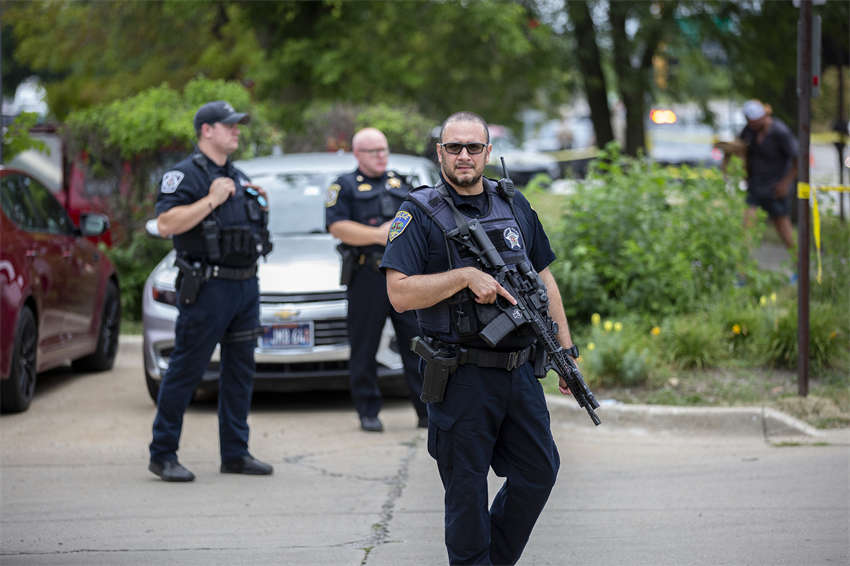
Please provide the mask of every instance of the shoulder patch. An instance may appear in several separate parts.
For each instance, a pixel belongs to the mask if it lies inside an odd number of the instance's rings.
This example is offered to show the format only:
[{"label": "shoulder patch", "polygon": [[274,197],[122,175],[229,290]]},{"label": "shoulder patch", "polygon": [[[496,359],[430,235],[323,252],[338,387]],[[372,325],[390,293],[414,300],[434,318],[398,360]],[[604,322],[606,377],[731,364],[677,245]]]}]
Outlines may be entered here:
[{"label": "shoulder patch", "polygon": [[327,191],[326,196],[325,207],[329,208],[335,205],[337,202],[340,190],[341,190],[341,185],[335,183],[330,186]]},{"label": "shoulder patch", "polygon": [[166,172],[163,176],[161,186],[161,192],[167,194],[174,193],[185,176],[183,172],[176,170]]},{"label": "shoulder patch", "polygon": [[412,215],[404,210],[399,210],[392,222],[389,231],[389,241],[391,242],[403,232],[412,219]]}]

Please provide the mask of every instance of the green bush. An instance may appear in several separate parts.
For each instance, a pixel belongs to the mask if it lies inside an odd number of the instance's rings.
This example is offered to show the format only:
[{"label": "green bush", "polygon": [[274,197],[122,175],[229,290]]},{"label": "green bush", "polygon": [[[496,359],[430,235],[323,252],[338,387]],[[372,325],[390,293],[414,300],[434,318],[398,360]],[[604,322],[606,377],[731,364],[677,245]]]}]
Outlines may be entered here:
[{"label": "green bush", "polygon": [[118,274],[120,286],[122,313],[125,319],[137,321],[141,319],[141,307],[145,280],[151,271],[172,247],[170,240],[154,238],[143,233],[136,232],[131,235],[130,240],[120,247],[116,247],[106,250],[115,267]]},{"label": "green bush", "polygon": [[728,355],[723,339],[724,329],[711,321],[706,313],[696,313],[672,318],[661,331],[662,341],[666,355],[673,364],[684,369],[701,369],[719,366],[719,361],[727,359]]},{"label": "green bush", "polygon": [[617,145],[609,145],[593,166],[587,180],[578,184],[575,193],[566,196],[565,214],[557,224],[546,227],[558,260],[550,267],[563,294],[568,316],[586,320],[593,312],[621,316],[627,312],[660,316],[694,311],[700,299],[732,286],[738,277],[756,277],[758,269],[747,247],[763,225],[745,231],[741,221],[745,199],[734,187],[738,185],[734,177],[728,184],[717,170],[665,169],[646,160],[619,156]]},{"label": "green bush", "polygon": [[644,337],[646,333],[640,324],[630,321],[625,322],[608,320],[602,321],[600,315],[596,314],[592,318],[593,323],[587,336],[583,336],[578,340],[583,343],[581,362],[582,369],[590,383],[605,386],[622,386],[627,387],[645,384],[653,372],[657,356],[653,354],[650,344]]},{"label": "green bush", "polygon": [[[847,313],[836,309],[832,303],[811,302],[809,317],[809,360],[813,371],[820,371],[837,363],[840,356],[848,351]],[[760,347],[767,363],[775,367],[790,369],[797,369],[799,356],[798,339],[798,313],[795,305],[777,313],[761,342]]]}]

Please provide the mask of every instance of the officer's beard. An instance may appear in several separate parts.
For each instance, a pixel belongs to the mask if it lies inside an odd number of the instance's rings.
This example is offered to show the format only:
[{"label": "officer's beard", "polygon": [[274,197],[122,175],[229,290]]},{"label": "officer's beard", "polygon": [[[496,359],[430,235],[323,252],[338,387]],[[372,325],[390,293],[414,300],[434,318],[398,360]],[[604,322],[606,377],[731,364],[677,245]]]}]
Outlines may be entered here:
[{"label": "officer's beard", "polygon": [[480,180],[482,176],[481,173],[471,178],[462,180],[444,168],[443,173],[452,185],[456,187],[469,187],[477,184]]}]

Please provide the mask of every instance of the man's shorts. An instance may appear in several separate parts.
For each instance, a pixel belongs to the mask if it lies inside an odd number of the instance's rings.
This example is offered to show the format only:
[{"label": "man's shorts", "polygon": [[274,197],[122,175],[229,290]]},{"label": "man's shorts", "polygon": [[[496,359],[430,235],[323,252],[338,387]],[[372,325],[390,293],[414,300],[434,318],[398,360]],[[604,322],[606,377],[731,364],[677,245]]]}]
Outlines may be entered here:
[{"label": "man's shorts", "polygon": [[767,197],[760,197],[747,192],[746,203],[751,206],[756,206],[760,207],[766,211],[771,219],[790,215],[791,203],[791,197],[790,192],[786,196],[781,198]]}]

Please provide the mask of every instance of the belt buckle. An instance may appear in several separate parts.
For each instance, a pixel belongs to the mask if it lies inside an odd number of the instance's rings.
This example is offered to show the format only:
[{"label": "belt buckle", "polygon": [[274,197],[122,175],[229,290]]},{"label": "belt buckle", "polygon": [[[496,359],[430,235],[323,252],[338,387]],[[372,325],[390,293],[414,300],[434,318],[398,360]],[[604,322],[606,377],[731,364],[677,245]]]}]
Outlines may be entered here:
[{"label": "belt buckle", "polygon": [[506,369],[510,371],[516,368],[519,357],[519,351],[513,351],[508,354],[508,360]]}]

